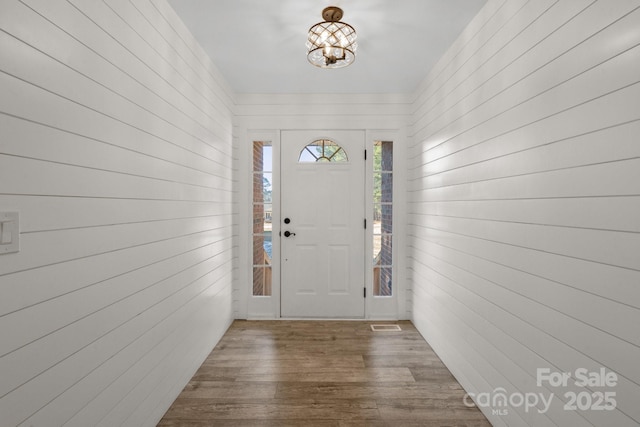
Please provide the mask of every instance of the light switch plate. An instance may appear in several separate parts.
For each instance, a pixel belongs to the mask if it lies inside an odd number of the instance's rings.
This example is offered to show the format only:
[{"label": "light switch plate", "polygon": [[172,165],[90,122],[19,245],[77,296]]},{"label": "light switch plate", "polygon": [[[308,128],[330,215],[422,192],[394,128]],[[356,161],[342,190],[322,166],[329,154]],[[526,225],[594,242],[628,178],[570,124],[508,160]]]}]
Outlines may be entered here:
[{"label": "light switch plate", "polygon": [[19,212],[0,212],[0,254],[5,254],[19,252]]}]

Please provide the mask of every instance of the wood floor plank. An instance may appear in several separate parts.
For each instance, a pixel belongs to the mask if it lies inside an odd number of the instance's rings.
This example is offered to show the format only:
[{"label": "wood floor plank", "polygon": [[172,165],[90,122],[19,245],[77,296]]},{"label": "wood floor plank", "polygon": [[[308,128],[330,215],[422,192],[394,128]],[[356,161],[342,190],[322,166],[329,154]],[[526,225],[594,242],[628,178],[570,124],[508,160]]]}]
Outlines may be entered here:
[{"label": "wood floor plank", "polygon": [[[446,418],[436,419],[431,418],[426,420],[414,420],[406,419],[389,421],[379,420],[342,420],[338,422],[338,427],[486,427],[491,425],[485,420],[487,419],[478,421],[474,420],[457,420],[450,415]],[[308,426],[304,424],[304,427]]]},{"label": "wood floor plank", "polygon": [[247,369],[247,361],[260,361],[255,368],[261,368],[276,369],[285,366],[292,366],[309,369],[314,368],[320,368],[330,366],[338,368],[365,368],[365,363],[361,355],[357,355],[343,356],[339,355],[320,358],[316,356],[304,355],[291,355],[282,354],[278,355],[259,357],[238,359],[228,355],[225,359],[216,358],[207,359],[202,366],[209,368],[235,367]]},{"label": "wood floor plank", "polygon": [[401,422],[405,420],[417,420],[425,422],[427,421],[442,420],[475,421],[487,420],[479,411],[474,408],[458,407],[453,408],[448,406],[442,402],[429,400],[425,400],[421,406],[414,406],[415,401],[381,404],[379,408],[380,413],[383,420]]},{"label": "wood floor plank", "polygon": [[363,359],[364,366],[369,367],[408,367],[412,368],[417,367],[441,367],[442,363],[439,358],[426,356],[423,352],[412,352],[408,354],[375,355],[369,356],[365,356]]},{"label": "wood floor plank", "polygon": [[239,383],[232,381],[192,381],[187,384],[179,397],[186,398],[215,399],[220,400],[231,400],[235,401],[244,400],[267,399],[276,397],[277,383],[262,383],[258,382],[249,384],[245,383]]},{"label": "wood floor plank", "polygon": [[244,402],[231,403],[227,402],[221,403],[212,403],[205,399],[179,398],[166,414],[164,418],[188,418],[222,420],[229,419],[277,419],[300,420],[330,420],[380,418],[377,407],[376,401],[330,400],[320,402],[305,399],[287,400],[272,399],[268,400],[258,400],[252,403]]},{"label": "wood floor plank", "polygon": [[[171,419],[163,418],[157,427],[217,427],[221,426],[228,427],[340,427],[343,421],[333,420],[287,420],[283,419],[255,420],[244,419],[232,420],[213,420],[191,419]],[[359,421],[352,421],[356,424],[346,424],[356,426],[374,426],[366,420],[361,423]],[[381,424],[386,426],[388,424]]]},{"label": "wood floor plank", "polygon": [[315,399],[374,399],[378,400],[397,399],[412,399],[444,397],[453,397],[462,401],[465,391],[459,386],[453,386],[445,384],[413,383],[404,383],[400,382],[384,384],[340,383],[307,383],[294,382],[290,383],[280,383],[276,392],[276,397],[280,399],[295,399],[301,396],[313,397]]},{"label": "wood floor plank", "polygon": [[216,368],[202,366],[191,380],[198,381],[233,381],[256,382],[289,382],[293,381],[304,382],[415,382],[414,378],[409,368],[335,368],[331,367],[315,368],[307,368],[294,366],[268,367],[228,368]]},{"label": "wood floor plank", "polygon": [[288,382],[294,381],[301,382],[372,382],[376,383],[395,382],[415,382],[411,372],[408,368],[351,368],[351,369],[327,367],[310,370],[302,368],[292,367],[282,367],[271,372],[260,373],[250,372],[238,376],[235,381],[255,381]]},{"label": "wood floor plank", "polygon": [[451,382],[455,382],[455,379],[448,369],[442,365],[441,366],[423,367],[415,367],[411,366],[409,369],[414,377],[415,381],[419,382],[438,383]]},{"label": "wood floor plank", "polygon": [[466,393],[410,322],[389,322],[399,324],[402,330],[397,332],[372,332],[370,326],[373,322],[357,321],[235,321],[168,411],[158,425],[164,427],[240,426],[244,427],[291,426],[331,427],[424,426],[483,427],[491,426],[479,409],[465,407],[463,399]]}]

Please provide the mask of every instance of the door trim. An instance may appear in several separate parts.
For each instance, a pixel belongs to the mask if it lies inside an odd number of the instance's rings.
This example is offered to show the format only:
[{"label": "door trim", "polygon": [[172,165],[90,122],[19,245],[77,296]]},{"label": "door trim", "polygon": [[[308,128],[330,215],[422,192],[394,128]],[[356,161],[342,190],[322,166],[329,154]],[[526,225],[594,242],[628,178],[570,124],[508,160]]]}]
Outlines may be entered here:
[{"label": "door trim", "polygon": [[[248,130],[245,147],[246,152],[244,156],[240,153],[241,158],[245,157],[244,168],[246,172],[242,174],[241,188],[247,189],[241,195],[242,203],[239,208],[241,216],[240,221],[244,233],[240,233],[242,238],[239,242],[239,246],[247,260],[246,267],[239,271],[240,283],[246,283],[246,286],[242,286],[238,296],[238,302],[246,304],[247,319],[280,319],[280,241],[273,237],[280,234],[280,148],[281,134],[280,130]],[[272,263],[272,291],[271,296],[252,296],[253,272],[253,256],[252,252],[253,244],[252,224],[253,194],[252,184],[253,162],[253,154],[252,150],[254,141],[270,141],[272,145],[272,188],[274,189],[272,197],[272,260],[279,260]]]}]

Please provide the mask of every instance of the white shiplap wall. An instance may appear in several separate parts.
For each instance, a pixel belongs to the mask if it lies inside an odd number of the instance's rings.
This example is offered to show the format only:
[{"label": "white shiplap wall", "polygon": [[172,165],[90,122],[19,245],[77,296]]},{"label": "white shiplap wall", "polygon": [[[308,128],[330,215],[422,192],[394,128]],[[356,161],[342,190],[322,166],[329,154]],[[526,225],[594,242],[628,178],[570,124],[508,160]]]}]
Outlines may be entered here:
[{"label": "white shiplap wall", "polygon": [[21,211],[21,252],[0,256],[0,425],[73,426],[155,425],[232,320],[232,97],[224,81],[164,0],[116,0],[100,1],[3,0],[0,4],[0,209]]},{"label": "white shiplap wall", "polygon": [[408,122],[413,96],[409,94],[237,94],[236,99],[235,116],[237,125],[245,129],[404,129]]},{"label": "white shiplap wall", "polygon": [[[417,93],[410,132],[409,205],[409,269],[414,323],[469,392],[492,392],[501,386],[508,393],[554,393],[553,405],[547,413],[510,407],[505,415],[492,414],[491,408],[483,408],[494,425],[631,426],[640,424],[640,155],[640,3],[636,0],[565,1],[545,0],[490,0],[425,80]],[[536,387],[536,369],[547,367],[554,371],[573,372],[580,367],[595,371],[602,367],[619,375],[615,387],[569,388]],[[571,411],[563,409],[566,391],[582,392],[615,391],[617,407],[614,411]]]}]

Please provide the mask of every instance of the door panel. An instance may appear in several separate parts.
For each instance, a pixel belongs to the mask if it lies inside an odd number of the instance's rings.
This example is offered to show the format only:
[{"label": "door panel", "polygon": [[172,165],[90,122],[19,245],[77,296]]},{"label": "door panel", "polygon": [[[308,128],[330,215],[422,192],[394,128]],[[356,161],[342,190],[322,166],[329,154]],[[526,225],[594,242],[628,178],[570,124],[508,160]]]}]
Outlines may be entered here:
[{"label": "door panel", "polygon": [[[364,184],[365,162],[363,157],[364,131],[334,131],[321,134],[315,131],[282,131],[281,177],[281,207],[282,217],[291,219],[289,224],[282,223],[281,247],[282,251],[281,316],[288,317],[364,318],[364,225]],[[348,161],[299,162],[298,157],[307,145],[318,139],[332,140],[347,153]],[[285,237],[285,231],[295,234]]]}]

